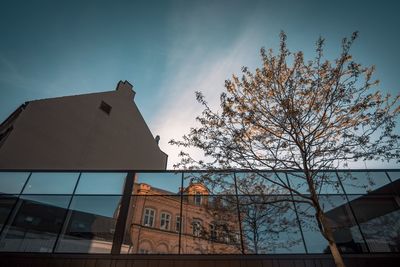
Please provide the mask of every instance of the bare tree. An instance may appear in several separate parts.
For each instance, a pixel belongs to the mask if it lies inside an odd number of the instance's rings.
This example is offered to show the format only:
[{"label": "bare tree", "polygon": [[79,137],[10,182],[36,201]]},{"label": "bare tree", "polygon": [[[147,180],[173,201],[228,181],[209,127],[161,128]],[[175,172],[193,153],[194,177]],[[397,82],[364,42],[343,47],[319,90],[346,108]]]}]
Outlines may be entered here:
[{"label": "bare tree", "polygon": [[[181,152],[182,161],[174,166],[180,168],[229,169],[244,169],[256,172],[275,185],[290,191],[295,196],[295,200],[310,204],[314,209],[320,231],[329,244],[330,250],[337,266],[344,266],[343,260],[334,240],[334,236],[319,201],[319,192],[324,184],[335,183],[329,177],[321,174],[321,170],[335,169],[351,160],[400,160],[399,136],[396,132],[396,119],[400,111],[399,96],[393,98],[389,95],[384,95],[377,89],[378,81],[372,79],[374,67],[364,67],[354,61],[349,51],[358,34],[356,32],[349,38],[343,38],[341,55],[332,62],[325,59],[323,53],[324,39],[319,38],[316,44],[316,54],[315,59],[305,62],[302,52],[291,53],[286,46],[286,35],[282,31],[279,54],[275,55],[272,50],[261,49],[262,67],[256,69],[254,74],[244,67],[242,78],[233,75],[232,79],[225,82],[226,91],[220,95],[221,111],[213,111],[209,106],[200,92],[196,92],[197,101],[205,107],[202,113],[197,119],[201,126],[191,128],[189,133],[180,140],[171,140],[170,143],[178,146],[199,148],[203,150],[207,160],[196,160],[186,152]],[[284,169],[298,171],[294,174],[300,186],[307,187],[307,195],[278,176],[273,179],[259,171],[266,169],[276,171]]]}]

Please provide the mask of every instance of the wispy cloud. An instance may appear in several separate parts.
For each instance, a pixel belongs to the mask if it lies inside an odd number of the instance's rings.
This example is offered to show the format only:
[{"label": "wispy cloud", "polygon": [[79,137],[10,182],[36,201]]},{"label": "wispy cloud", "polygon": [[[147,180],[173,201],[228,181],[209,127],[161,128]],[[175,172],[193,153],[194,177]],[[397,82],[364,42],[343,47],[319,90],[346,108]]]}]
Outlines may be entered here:
[{"label": "wispy cloud", "polygon": [[[252,62],[258,59],[257,51],[259,47],[254,47],[255,34],[252,30],[248,30],[241,33],[237,38],[235,42],[218,54],[211,54],[203,50],[201,46],[196,45],[196,39],[192,38],[193,45],[190,55],[180,62],[174,62],[176,58],[182,57],[182,52],[176,49],[170,53],[170,66],[173,70],[174,76],[169,80],[165,80],[162,91],[163,104],[160,106],[158,114],[150,123],[153,127],[153,132],[161,136],[160,147],[164,151],[169,155],[168,168],[172,168],[173,164],[178,162],[178,155],[181,149],[167,144],[170,139],[180,139],[184,133],[188,133],[190,127],[196,125],[195,117],[199,115],[202,110],[202,106],[196,102],[194,92],[199,91],[203,92],[210,106],[214,108],[218,108],[219,102],[219,96],[224,88],[224,81],[232,76],[233,73],[239,74],[242,65],[253,65]],[[191,150],[198,158],[202,156],[200,151]]]}]

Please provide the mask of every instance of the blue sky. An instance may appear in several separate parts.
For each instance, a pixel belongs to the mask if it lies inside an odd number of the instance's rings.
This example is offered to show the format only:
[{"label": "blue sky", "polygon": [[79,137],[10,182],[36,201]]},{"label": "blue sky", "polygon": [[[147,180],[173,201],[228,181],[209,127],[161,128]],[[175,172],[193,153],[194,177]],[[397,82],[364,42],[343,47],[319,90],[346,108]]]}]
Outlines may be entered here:
[{"label": "blue sky", "polygon": [[113,90],[119,80],[129,80],[137,92],[135,100],[154,135],[161,135],[160,147],[169,155],[169,164],[174,163],[178,150],[167,145],[168,139],[181,137],[194,122],[194,118],[201,110],[194,97],[194,91],[202,90],[211,104],[217,106],[218,95],[223,89],[224,81],[234,73],[239,74],[241,66],[247,66],[253,69],[260,65],[259,49],[263,46],[276,49],[279,42],[279,31],[284,30],[288,35],[289,49],[304,50],[306,58],[312,56],[315,40],[321,35],[327,39],[326,54],[329,59],[338,55],[341,39],[355,30],[360,30],[360,37],[355,44],[352,51],[356,60],[365,65],[375,64],[377,68],[376,75],[381,81],[380,88],[393,94],[399,94],[399,71],[400,53],[398,49],[400,38],[400,6],[394,1],[290,1],[286,0],[274,1],[112,1],[3,1],[0,6],[0,121],[5,118],[18,106],[26,100]]}]

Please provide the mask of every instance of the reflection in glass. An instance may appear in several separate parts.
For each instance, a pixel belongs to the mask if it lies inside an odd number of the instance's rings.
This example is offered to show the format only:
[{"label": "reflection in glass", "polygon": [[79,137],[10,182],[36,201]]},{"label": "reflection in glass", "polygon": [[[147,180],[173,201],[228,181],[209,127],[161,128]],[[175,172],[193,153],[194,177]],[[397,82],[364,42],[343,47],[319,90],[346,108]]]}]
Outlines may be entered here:
[{"label": "reflection in glass", "polygon": [[66,214],[66,209],[70,199],[70,196],[24,196],[24,198],[19,200],[14,210],[11,215],[10,224],[6,225],[1,236],[1,244],[0,251],[6,251],[33,252],[52,252],[52,250]]},{"label": "reflection in glass", "polygon": [[181,239],[181,254],[241,254],[240,230],[237,209],[236,196],[232,195],[212,195],[214,196],[206,195],[203,199],[202,203],[199,207],[192,199],[196,196],[184,196],[183,201],[183,221]]},{"label": "reflection in glass", "polygon": [[390,171],[388,172],[387,172],[390,177],[390,178],[392,181],[396,181],[396,180],[400,179],[400,171]]},{"label": "reflection in glass", "polygon": [[193,185],[199,185],[199,187],[206,189],[208,193],[207,194],[215,195],[220,194],[235,194],[235,188],[234,177],[233,173],[213,172],[215,173],[209,172],[195,172],[191,173],[184,173],[184,182],[183,180],[184,188],[184,194],[188,194],[195,195],[197,188]]},{"label": "reflection in glass", "polygon": [[290,200],[290,196],[239,196],[240,210],[244,243],[245,250],[247,254],[260,254],[293,253],[305,253],[304,246],[294,208],[293,204]]},{"label": "reflection in glass", "polygon": [[134,194],[137,194],[141,187],[148,186],[157,190],[158,194],[171,195],[178,194],[181,187],[182,177],[182,173],[163,172],[165,173],[137,173],[135,177],[135,185]]},{"label": "reflection in glass", "polygon": [[76,190],[76,194],[112,194],[119,195],[123,193],[123,189],[127,173],[82,173]]},{"label": "reflection in glass", "polygon": [[237,185],[239,194],[250,194],[254,195],[256,194],[260,194],[264,195],[269,194],[275,195],[280,194],[289,194],[288,188],[288,183],[284,172],[279,173],[269,172],[261,172],[257,173],[251,172],[237,172],[236,177]]},{"label": "reflection in glass", "polygon": [[[335,172],[331,172],[325,171],[327,172],[323,172],[313,173],[314,177],[313,179],[315,187],[317,194],[343,194],[343,191],[340,185],[339,181]],[[288,172],[288,178],[291,188],[302,194],[309,194],[309,187],[304,173],[298,172]]]},{"label": "reflection in glass", "polygon": [[21,191],[29,175],[29,173],[23,172],[0,172],[0,194],[19,194]]},{"label": "reflection in glass", "polygon": [[70,211],[68,211],[67,219],[64,225],[63,230],[56,248],[57,252],[97,253],[110,253],[111,251],[115,228],[121,197],[119,196],[75,196],[71,202]]},{"label": "reflection in glass", "polygon": [[165,195],[161,196],[153,195],[142,195],[138,196],[132,196],[131,200],[130,209],[128,213],[128,220],[126,224],[126,228],[121,253],[126,254],[178,254],[179,242],[179,234],[173,226],[177,224],[177,220],[180,216],[181,196],[171,195]]},{"label": "reflection in glass", "polygon": [[[328,222],[332,228],[334,238],[340,250],[345,253],[363,252],[367,252],[366,246],[359,231],[359,229],[353,217],[349,206],[344,196],[334,195],[320,195],[320,203],[324,210]],[[327,240],[322,235],[317,223],[315,216],[315,209],[310,204],[304,203],[296,203],[297,210],[308,252],[311,253],[329,253],[330,251]]]},{"label": "reflection in glass", "polygon": [[354,212],[371,252],[400,252],[400,209],[397,201],[396,200],[397,196],[359,196],[358,198],[353,199],[350,203],[353,208]]},{"label": "reflection in glass", "polygon": [[3,227],[4,223],[5,224],[7,219],[17,200],[17,197],[15,196],[7,195],[3,196],[0,196],[0,232]]},{"label": "reflection in glass", "polygon": [[[342,182],[344,189],[347,194],[356,194],[375,193],[379,193],[377,190],[389,183],[389,180],[385,173],[386,172],[337,172]],[[386,193],[388,192],[383,192]]]},{"label": "reflection in glass", "polygon": [[33,172],[22,194],[72,194],[78,178],[80,173],[41,173]]}]

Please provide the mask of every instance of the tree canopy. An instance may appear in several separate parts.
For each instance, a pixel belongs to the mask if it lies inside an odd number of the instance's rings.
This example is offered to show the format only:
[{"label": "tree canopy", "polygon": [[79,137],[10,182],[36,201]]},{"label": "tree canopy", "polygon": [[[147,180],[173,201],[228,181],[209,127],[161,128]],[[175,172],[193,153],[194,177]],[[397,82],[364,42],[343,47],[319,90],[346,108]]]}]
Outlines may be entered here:
[{"label": "tree canopy", "polygon": [[[329,184],[336,186],[337,180],[321,171],[335,169],[355,160],[388,160],[400,161],[399,135],[395,124],[400,111],[399,96],[393,97],[377,89],[379,82],[373,78],[374,67],[365,67],[355,61],[349,51],[358,34],[354,32],[351,37],[343,39],[341,53],[336,60],[330,61],[324,58],[324,38],[319,38],[316,43],[316,55],[312,60],[306,61],[302,52],[291,53],[287,47],[287,36],[283,31],[280,36],[280,46],[278,55],[271,50],[261,49],[262,66],[253,72],[243,66],[241,78],[233,75],[232,79],[225,81],[225,90],[220,97],[220,110],[212,111],[201,92],[196,92],[196,98],[204,108],[202,114],[197,117],[199,127],[194,127],[180,140],[170,140],[171,144],[187,148],[194,147],[204,151],[205,160],[194,159],[188,152],[181,152],[181,162],[174,167],[189,169],[242,169],[254,171],[260,179],[243,180],[238,182],[249,184],[249,190],[253,191],[266,185],[263,181],[267,179],[270,190],[282,188],[295,196],[294,200],[312,205],[319,229],[327,241],[337,266],[345,266],[335,242],[333,232],[320,201],[319,193],[324,185]],[[291,170],[291,183],[297,186],[289,186],[289,180],[278,175],[267,175],[262,171],[267,169],[274,171]],[[300,192],[299,187],[307,187],[307,193]],[[256,217],[257,226],[264,221]],[[258,202],[269,201],[267,196]]]}]

